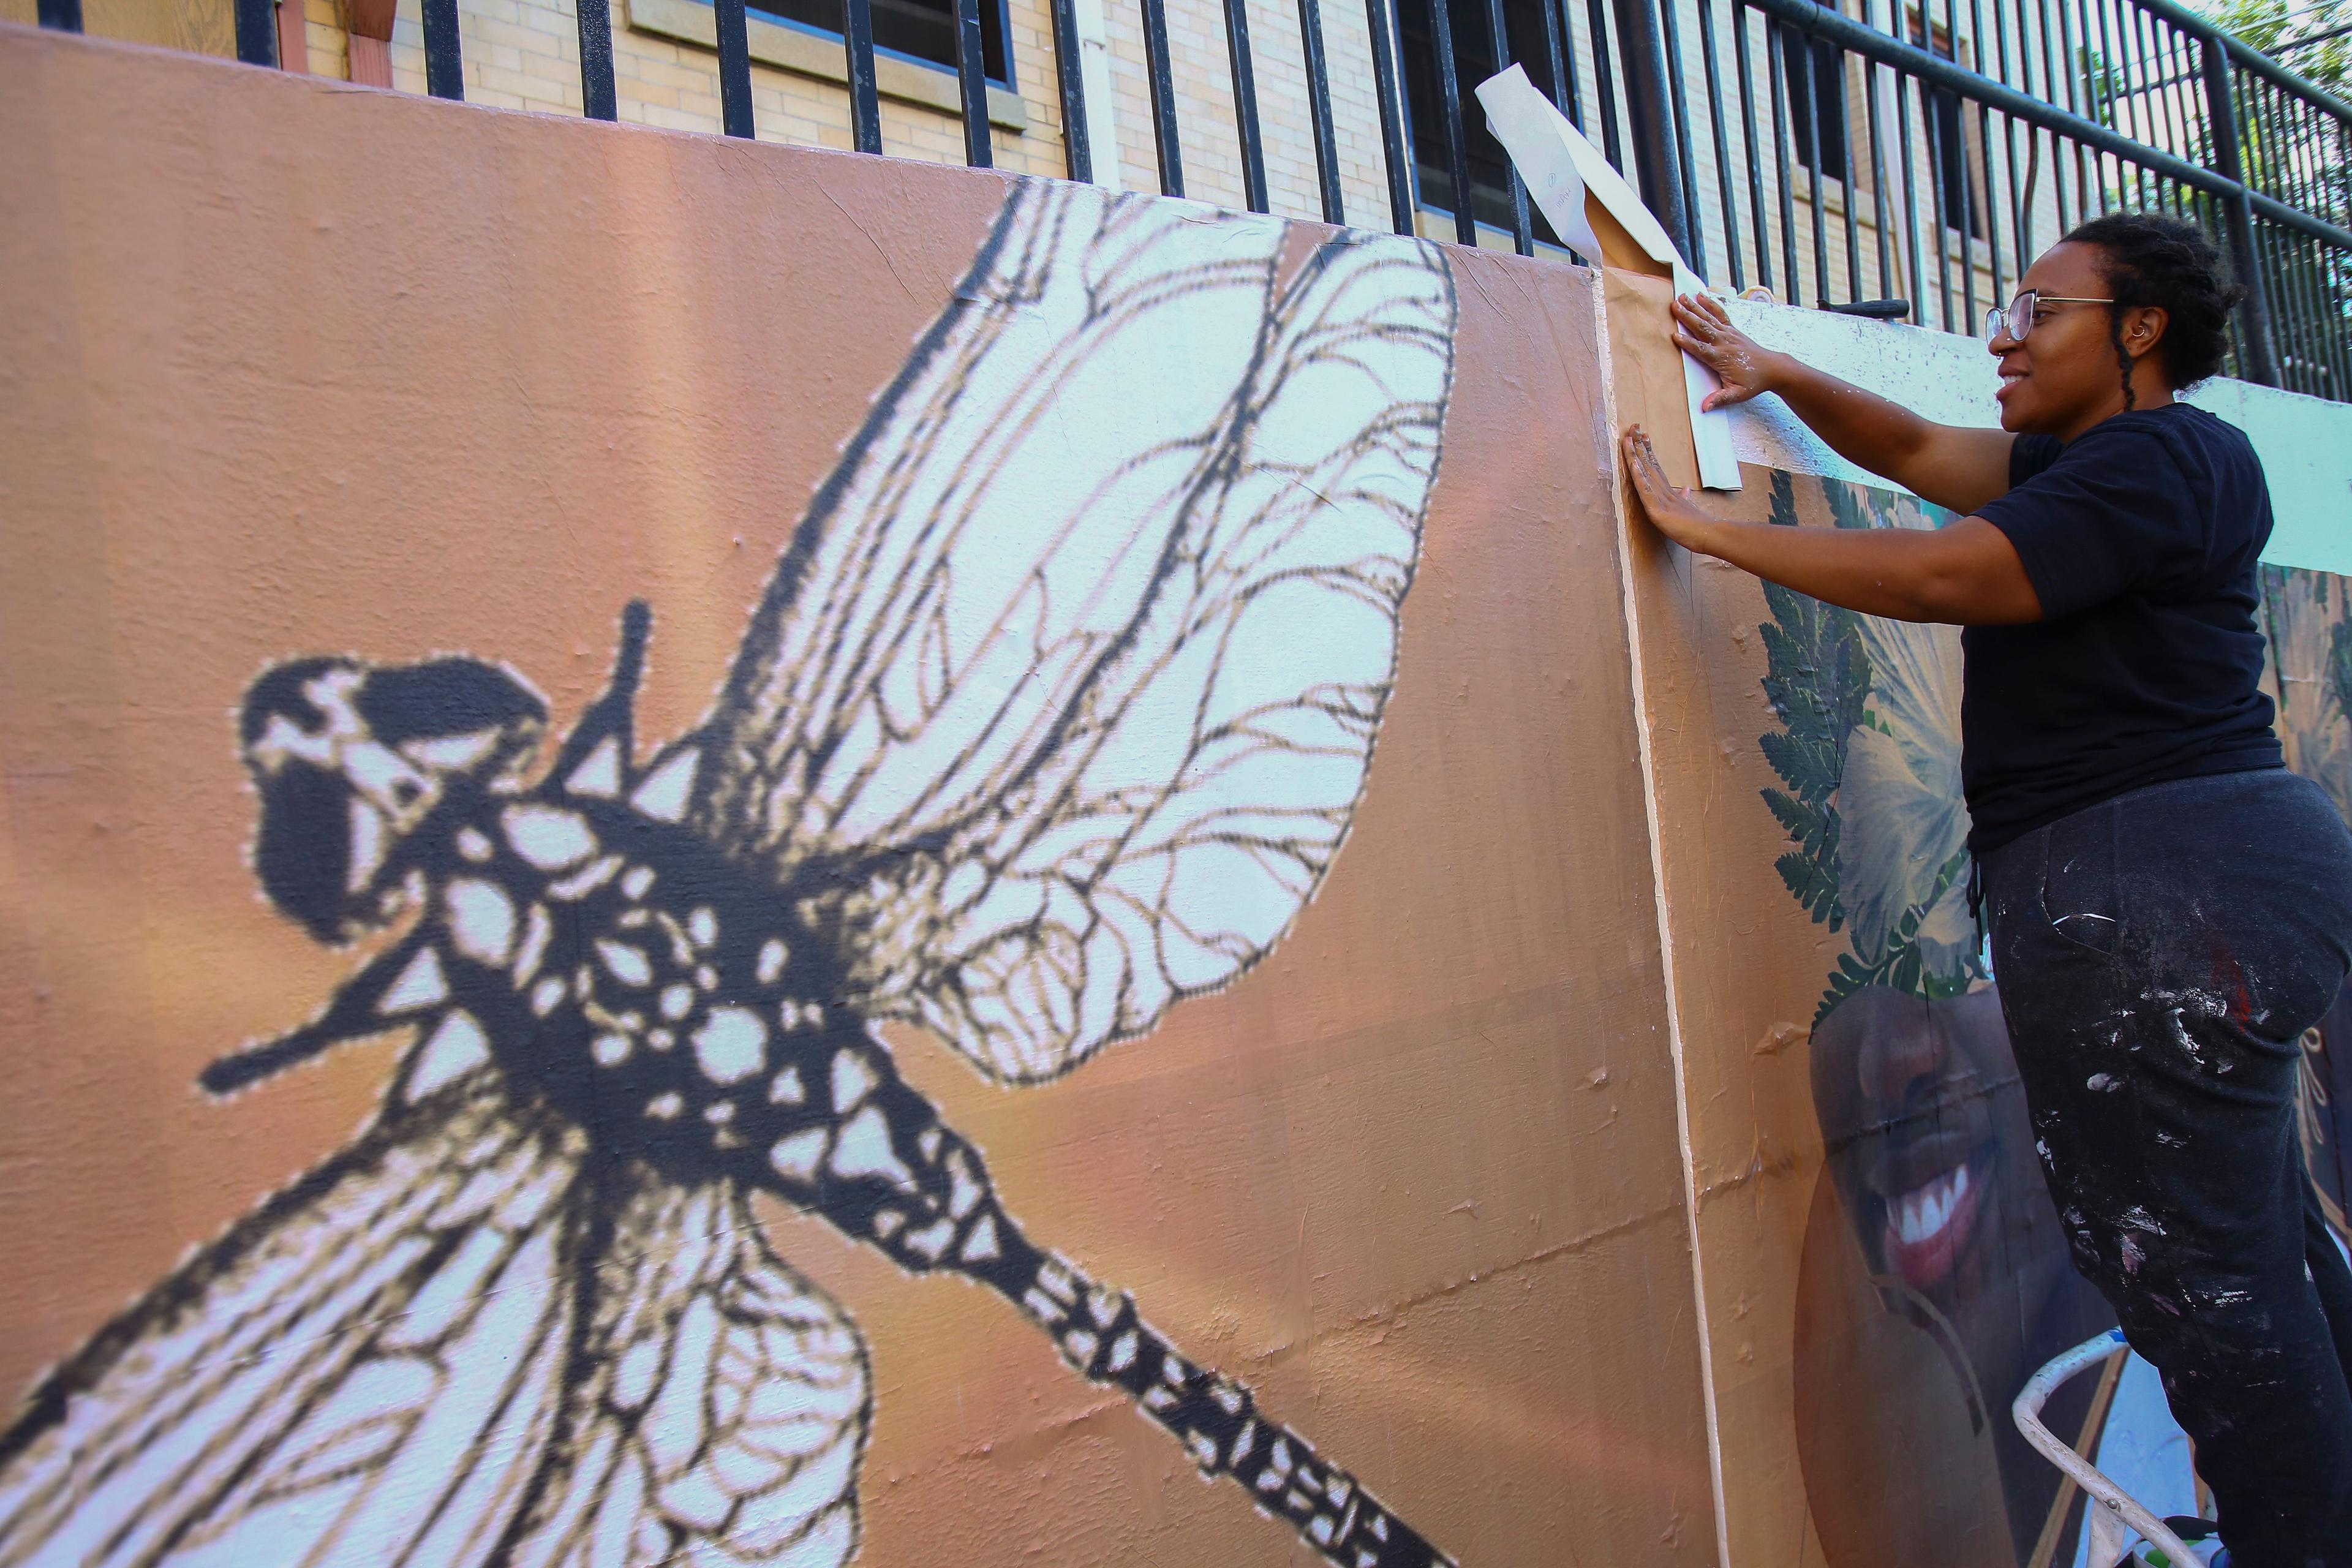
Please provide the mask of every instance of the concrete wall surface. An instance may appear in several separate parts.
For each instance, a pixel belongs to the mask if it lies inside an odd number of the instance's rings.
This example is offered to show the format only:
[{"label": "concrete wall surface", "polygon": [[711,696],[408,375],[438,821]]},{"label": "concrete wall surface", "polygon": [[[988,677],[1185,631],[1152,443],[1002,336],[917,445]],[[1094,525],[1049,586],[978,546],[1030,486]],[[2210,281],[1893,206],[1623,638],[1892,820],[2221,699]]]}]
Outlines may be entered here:
[{"label": "concrete wall surface", "polygon": [[[1,1386],[0,1563],[1232,1564],[2046,1568],[2078,1559],[2081,1500],[2003,1435],[2006,1405],[2037,1359],[2107,1321],[2066,1268],[2030,1157],[1996,994],[1964,927],[1956,637],[1837,612],[1673,550],[1627,514],[1613,437],[1639,418],[1690,468],[1658,281],[1004,174],[459,105],[0,24],[0,957]],[[2289,760],[2352,809],[2352,588],[2303,513],[2263,584]],[[1741,416],[1744,489],[1710,504],[1799,526],[1933,527],[1930,508],[1832,468],[1767,407]],[[2145,1374],[2119,1365],[2059,1418],[2151,1495],[2196,1503],[2184,1451]],[[1743,318],[1865,381],[1908,364],[1965,416],[1969,344],[1761,309]],[[2274,463],[2283,518],[2342,477],[2331,409],[2220,386]],[[2341,1220],[2352,1037],[2313,1030],[2308,1156]]]}]

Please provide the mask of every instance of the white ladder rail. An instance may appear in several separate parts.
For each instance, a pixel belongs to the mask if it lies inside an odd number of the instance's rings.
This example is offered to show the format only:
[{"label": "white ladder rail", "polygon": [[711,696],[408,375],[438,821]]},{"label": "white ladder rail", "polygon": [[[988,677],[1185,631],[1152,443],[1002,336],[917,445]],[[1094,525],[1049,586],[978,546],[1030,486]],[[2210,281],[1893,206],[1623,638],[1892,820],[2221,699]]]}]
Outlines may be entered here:
[{"label": "white ladder rail", "polygon": [[2020,1393],[2011,1405],[2014,1423],[2029,1443],[2069,1477],[2085,1492],[2089,1543],[2088,1568],[2112,1568],[2123,1562],[2133,1531],[2167,1555],[2174,1568],[2194,1568],[2200,1561],[2173,1531],[2042,1423],[2040,1412],[2056,1389],[2071,1378],[2129,1349],[2120,1330],[2111,1330],[2058,1355],[2039,1370]]}]

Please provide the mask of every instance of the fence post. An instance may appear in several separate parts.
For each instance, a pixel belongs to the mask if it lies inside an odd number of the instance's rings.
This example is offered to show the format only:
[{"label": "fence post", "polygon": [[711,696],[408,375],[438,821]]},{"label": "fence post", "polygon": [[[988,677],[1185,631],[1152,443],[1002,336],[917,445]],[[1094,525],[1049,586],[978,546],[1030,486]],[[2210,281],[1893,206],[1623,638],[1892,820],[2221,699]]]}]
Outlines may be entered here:
[{"label": "fence post", "polygon": [[1690,216],[1685,206],[1671,108],[1666,67],[1657,7],[1675,0],[1612,0],[1633,153],[1642,196],[1683,256],[1691,257]]},{"label": "fence post", "polygon": [[2264,282],[2257,258],[2226,47],[2219,37],[2200,36],[2202,75],[2210,134],[2210,163],[2215,172],[2236,183],[2236,187],[2219,203],[2235,278],[2246,291],[2241,309],[2246,378],[2263,385],[2280,386]]}]

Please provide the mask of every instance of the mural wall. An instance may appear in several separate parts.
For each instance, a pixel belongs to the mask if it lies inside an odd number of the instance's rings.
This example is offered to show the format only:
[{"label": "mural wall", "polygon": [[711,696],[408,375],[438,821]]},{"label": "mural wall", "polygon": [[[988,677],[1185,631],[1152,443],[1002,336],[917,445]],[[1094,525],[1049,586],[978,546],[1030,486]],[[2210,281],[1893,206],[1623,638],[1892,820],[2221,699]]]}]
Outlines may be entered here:
[{"label": "mural wall", "polygon": [[[10,1090],[0,1118],[0,1564],[137,1563],[1657,1564],[2056,1568],[2081,1563],[2081,1500],[2015,1438],[2007,1405],[2035,1365],[2108,1322],[2064,1259],[1966,892],[1955,634],[1825,610],[1627,527],[1612,436],[1640,418],[1687,478],[1658,281],[966,171],[509,116],[0,28],[0,1039]],[[2264,592],[2287,755],[2352,810],[2352,591],[2343,578],[2275,570]],[[2197,1505],[2186,1451],[2144,1366],[2122,1363],[2053,1405],[2052,1422],[2170,1511]],[[1789,526],[1930,528],[1940,515],[1893,491],[1755,466],[1721,506]],[[2352,1002],[2307,1041],[2305,1147],[2339,1219],[2351,1177]]]},{"label": "mural wall", "polygon": [[1589,274],[997,176],[478,113],[151,58],[11,35],[0,58],[7,237],[0,719],[5,923],[0,1382],[33,1391],[0,1437],[0,1563],[1478,1563],[1706,1561],[1716,1531],[1679,1160]]}]

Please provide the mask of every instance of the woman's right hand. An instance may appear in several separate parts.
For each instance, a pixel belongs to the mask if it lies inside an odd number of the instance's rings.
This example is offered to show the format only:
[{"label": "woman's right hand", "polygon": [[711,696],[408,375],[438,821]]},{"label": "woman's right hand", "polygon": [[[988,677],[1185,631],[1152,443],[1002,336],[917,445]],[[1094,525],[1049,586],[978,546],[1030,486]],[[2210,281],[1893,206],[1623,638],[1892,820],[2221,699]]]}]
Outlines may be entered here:
[{"label": "woman's right hand", "polygon": [[1763,348],[1734,326],[1719,302],[1707,295],[1681,294],[1672,303],[1675,343],[1711,370],[1723,384],[1703,401],[1702,409],[1727,407],[1774,390],[1790,363],[1785,355]]}]

